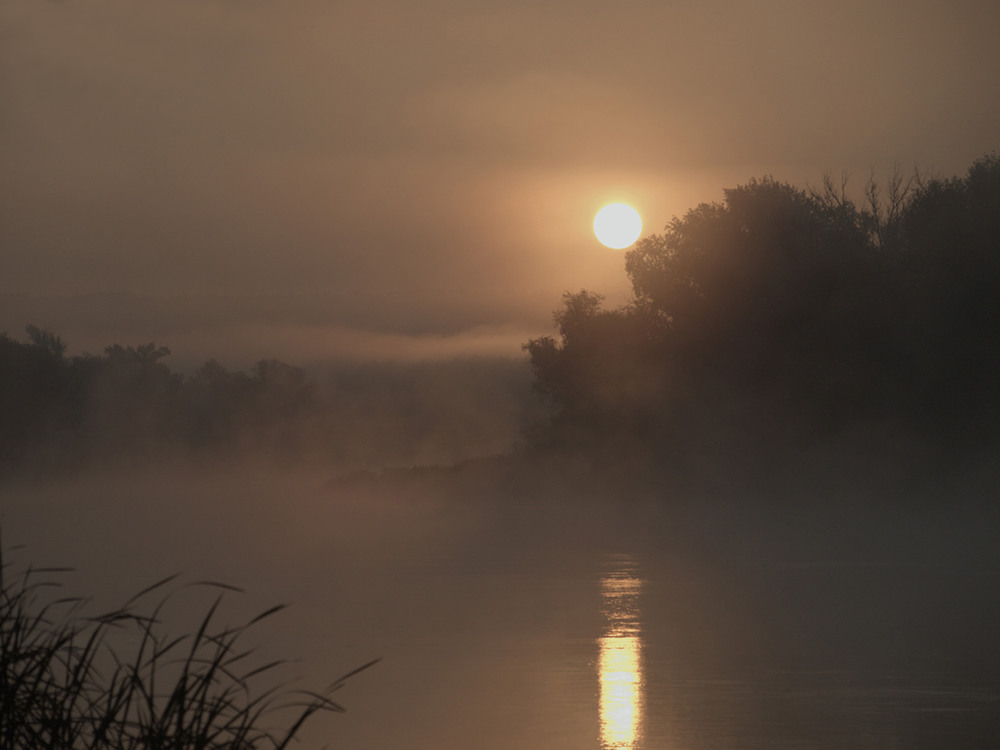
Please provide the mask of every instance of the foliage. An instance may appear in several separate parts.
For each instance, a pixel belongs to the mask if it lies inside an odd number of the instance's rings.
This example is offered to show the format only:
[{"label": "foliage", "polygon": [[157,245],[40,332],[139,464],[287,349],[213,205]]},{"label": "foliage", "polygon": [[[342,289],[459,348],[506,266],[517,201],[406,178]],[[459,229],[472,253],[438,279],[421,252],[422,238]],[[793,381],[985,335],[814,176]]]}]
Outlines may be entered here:
[{"label": "foliage", "polygon": [[1000,350],[992,343],[1000,340],[1000,161],[996,153],[974,162],[966,177],[946,180],[892,176],[884,187],[870,181],[860,207],[846,196],[846,180],[838,186],[827,176],[821,190],[804,191],[766,177],[726,191],[722,203],[702,204],[670,222],[663,234],[644,237],[626,256],[625,269],[633,288],[633,302],[617,310],[603,310],[600,297],[588,291],[566,295],[555,318],[560,337],[543,337],[526,343],[538,388],[558,409],[545,439],[554,444],[605,443],[627,437],[664,453],[686,446],[728,442],[744,448],[766,442],[777,448],[834,435],[861,424],[889,424],[950,448],[1000,439]]},{"label": "foliage", "polygon": [[[0,560],[0,746],[7,748],[111,749],[140,748],[154,750],[286,748],[309,718],[322,711],[344,711],[331,697],[349,677],[373,663],[345,675],[320,692],[273,687],[258,691],[253,687],[261,676],[269,674],[281,663],[253,664],[242,644],[248,629],[284,608],[274,606],[239,627],[220,627],[215,620],[222,596],[216,599],[193,633],[177,636],[163,632],[160,619],[171,595],[166,595],[150,607],[140,605],[175,580],[171,577],[146,588],[116,610],[96,616],[85,616],[81,599],[45,597],[60,569],[29,569],[17,574]],[[286,729],[277,731],[267,728],[277,715],[289,717]],[[225,590],[233,587],[205,581],[199,585]]]},{"label": "foliage", "polygon": [[0,479],[72,473],[92,468],[111,469],[177,461],[202,465],[253,462],[277,467],[314,466],[341,471],[386,464],[441,463],[508,450],[538,400],[530,398],[530,375],[517,359],[470,359],[424,362],[332,362],[308,375],[304,369],[273,359],[263,359],[247,371],[230,370],[212,358],[187,375],[169,367],[169,349],[152,342],[136,346],[113,344],[100,355],[70,355],[57,335],[30,326],[26,342],[0,333]]},{"label": "foliage", "polygon": [[306,426],[317,415],[315,394],[301,369],[273,360],[260,361],[251,374],[231,372],[213,360],[206,363],[191,378],[172,371],[164,361],[171,351],[152,342],[134,347],[113,344],[100,355],[65,356],[66,346],[57,335],[28,325],[28,342],[20,342],[0,333],[0,475],[29,467],[45,471],[96,462],[135,461],[178,454],[230,455],[246,449],[280,452],[294,451]]}]

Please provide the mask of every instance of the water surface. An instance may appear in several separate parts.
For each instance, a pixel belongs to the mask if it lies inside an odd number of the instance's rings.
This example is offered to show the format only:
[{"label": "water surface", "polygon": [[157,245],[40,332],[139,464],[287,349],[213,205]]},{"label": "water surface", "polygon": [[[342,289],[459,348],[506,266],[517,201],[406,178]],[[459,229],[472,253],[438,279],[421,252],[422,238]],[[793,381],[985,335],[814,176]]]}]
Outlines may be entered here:
[{"label": "water surface", "polygon": [[311,477],[163,476],[104,478],[3,491],[4,542],[27,545],[18,555],[38,564],[73,565],[79,570],[66,585],[111,602],[172,571],[235,583],[249,592],[231,603],[234,618],[286,601],[293,607],[259,631],[263,656],[298,656],[290,674],[316,686],[374,657],[383,661],[350,681],[340,696],[349,712],[312,723],[301,746],[362,750],[680,750],[1000,747],[1000,560],[996,514],[970,508],[818,511],[800,506],[756,510],[728,499],[691,505],[634,501],[529,503],[443,497],[438,490],[408,495],[327,486]]}]

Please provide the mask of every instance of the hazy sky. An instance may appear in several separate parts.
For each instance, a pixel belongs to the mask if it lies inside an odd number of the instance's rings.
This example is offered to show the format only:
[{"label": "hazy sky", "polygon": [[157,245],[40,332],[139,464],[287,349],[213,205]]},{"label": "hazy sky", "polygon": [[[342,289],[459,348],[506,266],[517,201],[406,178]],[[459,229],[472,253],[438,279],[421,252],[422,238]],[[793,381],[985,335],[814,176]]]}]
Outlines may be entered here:
[{"label": "hazy sky", "polygon": [[0,329],[20,338],[26,322],[52,327],[77,351],[152,340],[170,346],[181,361],[216,356],[236,366],[271,355],[299,363],[332,355],[438,356],[461,352],[518,354],[521,341],[548,330],[562,292],[587,286],[621,302],[628,289],[621,252],[605,250],[590,234],[592,214],[610,199],[632,202],[652,233],[700,201],[721,199],[722,189],[768,173],[802,186],[847,168],[856,184],[896,163],[945,175],[963,173],[973,159],[1000,146],[1000,4],[993,0],[901,0],[823,3],[802,0],[622,2],[523,0],[0,0]]}]

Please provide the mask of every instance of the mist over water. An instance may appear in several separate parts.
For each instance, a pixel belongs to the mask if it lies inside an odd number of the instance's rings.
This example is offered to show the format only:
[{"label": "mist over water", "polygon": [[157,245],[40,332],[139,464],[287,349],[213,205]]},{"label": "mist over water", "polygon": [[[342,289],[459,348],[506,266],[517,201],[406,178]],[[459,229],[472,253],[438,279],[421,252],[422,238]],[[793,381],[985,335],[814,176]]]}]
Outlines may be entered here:
[{"label": "mist over water", "polygon": [[[256,632],[263,658],[293,658],[287,674],[318,686],[375,657],[384,661],[350,680],[338,697],[349,711],[307,724],[302,747],[543,749],[684,748],[993,748],[1000,734],[997,630],[1000,625],[1000,555],[994,543],[1000,520],[972,485],[934,488],[897,506],[844,497],[840,505],[777,497],[767,507],[730,492],[698,497],[633,485],[616,493],[587,476],[510,476],[509,466],[499,462],[454,469],[338,479],[322,472],[152,470],[5,487],[1,507],[6,558],[42,565],[72,565],[66,591],[94,596],[96,607],[112,606],[161,576],[182,571],[186,580],[213,579],[241,586],[247,593],[226,598],[233,621],[283,601],[293,606]],[[180,595],[169,622],[190,627],[205,600]]]},{"label": "mist over water", "polygon": [[[318,688],[377,658],[333,696],[348,712],[309,720],[296,747],[353,750],[997,750],[1000,746],[1000,215],[1000,50],[997,0],[859,3],[452,2],[34,2],[0,3],[0,677],[9,678],[10,573],[32,566],[68,566],[42,594],[91,597],[84,614],[106,613],[168,575],[161,625],[171,634],[195,633],[223,583],[230,585],[214,621],[237,628],[277,604],[291,605],[246,633],[261,662],[291,659],[258,685]],[[23,705],[67,705],[65,684],[21,679],[29,700],[0,700],[0,750],[15,744],[7,727],[74,727],[76,720],[24,720]],[[620,252],[603,247],[592,232],[595,211],[619,200],[636,208],[648,233]],[[142,636],[113,630],[127,652]]]},{"label": "mist over water", "polygon": [[809,192],[766,178],[724,191],[723,203],[700,205],[627,253],[633,302],[609,310],[601,293],[568,292],[553,317],[558,334],[526,341],[527,361],[478,359],[395,362],[334,362],[308,369],[267,358],[240,372],[210,360],[191,374],[175,372],[162,345],[110,345],[99,355],[67,356],[67,344],[53,332],[28,325],[26,342],[0,334],[0,513],[5,551],[20,545],[23,564],[75,566],[69,585],[105,610],[168,574],[183,572],[162,621],[190,633],[210,599],[182,581],[221,581],[246,590],[220,614],[243,623],[276,602],[293,608],[255,628],[263,660],[293,658],[285,672],[319,688],[374,658],[379,664],[351,678],[338,698],[350,711],[308,725],[305,746],[463,750],[739,750],[881,748],[986,750],[1000,746],[1000,512],[996,500],[1000,360],[991,347],[998,319],[1000,158],[994,152],[974,162],[964,178],[871,183],[861,208],[830,180]]}]

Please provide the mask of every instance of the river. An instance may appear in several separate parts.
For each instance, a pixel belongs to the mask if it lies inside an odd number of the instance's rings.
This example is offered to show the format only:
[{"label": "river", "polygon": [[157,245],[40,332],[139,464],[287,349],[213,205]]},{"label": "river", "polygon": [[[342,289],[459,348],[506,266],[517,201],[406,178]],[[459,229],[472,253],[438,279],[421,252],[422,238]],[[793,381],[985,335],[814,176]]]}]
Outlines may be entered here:
[{"label": "river", "polygon": [[[842,750],[846,748],[1000,748],[1000,525],[997,512],[975,503],[871,508],[853,502],[838,509],[791,503],[763,510],[729,496],[690,504],[647,497],[537,501],[445,497],[431,480],[417,493],[392,493],[379,483],[349,488],[306,476],[165,473],[115,476],[6,488],[0,508],[6,558],[42,565],[73,565],[65,588],[108,604],[171,572],[234,583],[247,592],[228,599],[232,618],[244,617],[280,601],[292,606],[257,629],[262,657],[296,657],[287,674],[314,687],[376,657],[381,662],[350,679],[338,695],[347,713],[319,717],[306,726],[302,746],[362,750]],[[178,623],[196,616],[197,602],[177,613]]]}]

